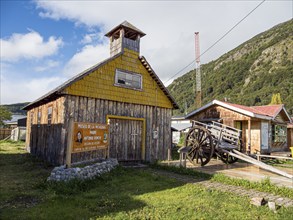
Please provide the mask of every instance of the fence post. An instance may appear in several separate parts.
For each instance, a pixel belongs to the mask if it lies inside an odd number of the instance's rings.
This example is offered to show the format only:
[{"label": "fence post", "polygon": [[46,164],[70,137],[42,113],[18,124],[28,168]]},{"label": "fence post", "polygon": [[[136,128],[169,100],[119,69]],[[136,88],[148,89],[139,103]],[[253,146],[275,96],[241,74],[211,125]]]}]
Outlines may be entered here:
[{"label": "fence post", "polygon": [[70,168],[71,166],[71,160],[72,144],[72,140],[73,130],[74,120],[72,116],[71,116],[69,120],[68,130],[67,139],[67,144],[66,161],[66,168]]}]

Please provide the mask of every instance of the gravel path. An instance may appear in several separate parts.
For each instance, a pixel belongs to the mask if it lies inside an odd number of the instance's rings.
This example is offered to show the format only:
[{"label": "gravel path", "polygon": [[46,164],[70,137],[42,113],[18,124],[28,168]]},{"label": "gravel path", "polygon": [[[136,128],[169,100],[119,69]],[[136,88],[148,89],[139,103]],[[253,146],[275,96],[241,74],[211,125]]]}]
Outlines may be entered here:
[{"label": "gravel path", "polygon": [[240,196],[245,196],[250,198],[259,197],[263,197],[266,201],[275,202],[277,206],[281,206],[288,207],[293,206],[293,200],[289,198],[271,194],[272,193],[261,192],[256,190],[243,188],[245,187],[229,185],[204,179],[193,178],[193,177],[185,175],[173,173],[173,172],[166,171],[154,169],[147,169],[151,172],[158,175],[163,176],[169,177],[185,183],[189,183],[201,185],[205,187],[210,189],[214,189],[225,192],[229,192],[234,193]]}]

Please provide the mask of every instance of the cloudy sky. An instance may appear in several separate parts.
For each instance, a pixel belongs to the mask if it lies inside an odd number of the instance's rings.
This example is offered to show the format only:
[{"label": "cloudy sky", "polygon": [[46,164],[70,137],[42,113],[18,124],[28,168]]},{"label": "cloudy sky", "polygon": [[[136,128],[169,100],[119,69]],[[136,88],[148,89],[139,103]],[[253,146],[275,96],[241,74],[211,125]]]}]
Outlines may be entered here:
[{"label": "cloudy sky", "polygon": [[[171,77],[195,59],[194,38],[194,31],[200,32],[200,43],[201,51],[205,51],[231,28],[257,6],[262,1],[144,1],[27,1],[1,1],[1,104],[9,104],[19,102],[33,101],[71,77],[89,67],[109,57],[109,48],[108,39],[103,35],[115,26],[126,20],[143,31],[147,34],[141,41],[141,55],[145,56],[161,79],[166,85],[172,82]],[[206,63],[217,58],[247,40],[279,23],[292,19],[292,0],[283,1],[279,0],[271,1],[267,0],[215,46],[201,57],[201,63]],[[195,66],[191,65],[175,77],[178,77]]]}]

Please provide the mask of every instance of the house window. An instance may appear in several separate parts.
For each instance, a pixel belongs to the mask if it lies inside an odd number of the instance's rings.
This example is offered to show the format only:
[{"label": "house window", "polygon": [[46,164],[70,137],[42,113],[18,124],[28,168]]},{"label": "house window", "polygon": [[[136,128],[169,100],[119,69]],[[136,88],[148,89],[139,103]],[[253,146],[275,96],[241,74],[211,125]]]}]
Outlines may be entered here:
[{"label": "house window", "polygon": [[287,127],[283,125],[273,125],[272,128],[272,137],[273,143],[278,143],[283,142],[283,143],[287,141]]},{"label": "house window", "polygon": [[41,111],[39,110],[38,112],[37,123],[39,127],[41,123]]},{"label": "house window", "polygon": [[48,107],[48,125],[51,125],[52,119],[52,106]]},{"label": "house window", "polygon": [[142,76],[139,74],[126,72],[119,70],[116,69],[115,80],[115,85],[117,86],[121,86],[134,89],[142,89]]}]

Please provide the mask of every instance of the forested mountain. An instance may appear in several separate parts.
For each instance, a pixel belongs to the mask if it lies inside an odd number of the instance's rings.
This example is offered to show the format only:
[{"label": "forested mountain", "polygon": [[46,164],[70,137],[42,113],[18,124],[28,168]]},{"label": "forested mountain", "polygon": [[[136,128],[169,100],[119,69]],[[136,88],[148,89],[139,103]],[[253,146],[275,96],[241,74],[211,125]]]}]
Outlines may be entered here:
[{"label": "forested mountain", "polygon": [[2,105],[3,106],[14,115],[18,115],[16,114],[22,115],[26,115],[26,111],[22,110],[23,107],[29,104],[29,102],[24,102],[26,103],[18,103],[14,104]]},{"label": "forested mountain", "polygon": [[[293,18],[272,28],[256,36],[215,60],[201,66],[202,96],[203,105],[215,99],[222,100],[226,100],[233,103],[241,104],[250,106],[255,105],[266,105],[270,103],[273,94],[280,93],[282,101],[290,115],[293,115]],[[176,79],[167,87],[177,102],[180,106],[180,110],[175,111],[174,114],[179,115],[183,115],[187,108],[187,113],[195,109],[194,100],[193,84],[195,77],[195,69]]]}]

